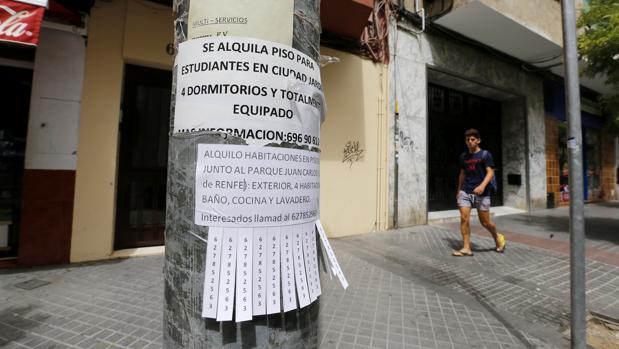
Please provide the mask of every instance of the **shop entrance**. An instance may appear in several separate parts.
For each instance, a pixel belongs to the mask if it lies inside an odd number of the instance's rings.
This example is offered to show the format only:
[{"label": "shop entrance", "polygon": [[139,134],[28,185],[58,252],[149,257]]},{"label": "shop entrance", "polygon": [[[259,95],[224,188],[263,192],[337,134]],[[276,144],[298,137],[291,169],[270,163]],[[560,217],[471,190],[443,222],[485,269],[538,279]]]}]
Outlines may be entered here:
[{"label": "shop entrance", "polygon": [[32,78],[32,70],[30,69],[0,66],[0,75],[2,79],[0,86],[0,104],[2,108],[0,120],[0,259],[16,257],[18,250],[22,188],[22,181],[24,173],[24,162]]},{"label": "shop entrance", "polygon": [[116,217],[115,249],[121,249],[160,245],[164,244],[165,213],[166,203],[166,175],[172,72],[126,64],[122,114],[120,129],[120,138]]},{"label": "shop entrance", "polygon": [[498,191],[492,197],[492,206],[503,206],[501,171],[502,161],[501,126],[501,106],[500,102],[447,88],[438,85],[428,84],[428,111],[429,115],[428,128],[428,207],[429,211],[453,210],[457,208],[455,200],[457,181],[459,170],[458,159],[460,154],[467,150],[463,134],[468,128],[474,128],[480,131],[482,140],[481,148],[491,152],[494,160],[497,179]]},{"label": "shop entrance", "polygon": [[[583,147],[582,151],[583,163],[583,181],[584,179],[583,196],[586,201],[596,201],[602,199],[602,164],[601,160],[602,158],[600,134],[600,130],[593,128],[583,127],[582,133]],[[569,176],[569,163],[567,147],[567,140],[568,136],[567,123],[563,121],[558,123],[559,144],[558,146],[559,178],[560,204],[564,205],[568,204],[570,199]]]}]

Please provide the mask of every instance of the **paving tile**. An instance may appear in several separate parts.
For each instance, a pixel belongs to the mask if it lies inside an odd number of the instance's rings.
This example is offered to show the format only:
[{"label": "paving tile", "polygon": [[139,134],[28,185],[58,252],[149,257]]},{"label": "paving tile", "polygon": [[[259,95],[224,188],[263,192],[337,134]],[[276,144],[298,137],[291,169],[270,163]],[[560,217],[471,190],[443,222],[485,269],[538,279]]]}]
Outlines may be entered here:
[{"label": "paving tile", "polygon": [[387,347],[387,342],[386,340],[378,339],[373,339],[372,342],[371,347],[373,348],[382,349],[386,349]]},{"label": "paving tile", "polygon": [[357,335],[355,339],[356,340],[355,343],[359,345],[368,346],[371,344],[372,338],[368,336],[363,336]]},{"label": "paving tile", "polygon": [[378,331],[379,330],[374,330],[372,334],[373,339],[377,339],[385,341],[389,338],[389,336],[388,332]]},{"label": "paving tile", "polygon": [[341,334],[341,336],[339,340],[340,342],[351,343],[355,343],[355,337],[357,336],[350,334]]},{"label": "paving tile", "polygon": [[116,344],[121,345],[119,346],[127,347],[138,340],[138,338],[133,336],[126,336],[121,339],[121,340],[116,342]]},{"label": "paving tile", "polygon": [[421,339],[420,342],[421,347],[428,348],[434,348],[436,345],[436,343],[432,340],[425,339]]},{"label": "paving tile", "polygon": [[58,342],[48,340],[34,347],[36,349],[55,349],[68,347],[65,345],[63,345]]},{"label": "paving tile", "polygon": [[120,343],[121,340],[125,338],[125,337],[122,333],[114,332],[109,336],[103,339],[105,340],[105,341],[116,344]]},{"label": "paving tile", "polygon": [[337,346],[338,349],[351,349],[355,348],[355,345],[351,343],[340,342]]}]

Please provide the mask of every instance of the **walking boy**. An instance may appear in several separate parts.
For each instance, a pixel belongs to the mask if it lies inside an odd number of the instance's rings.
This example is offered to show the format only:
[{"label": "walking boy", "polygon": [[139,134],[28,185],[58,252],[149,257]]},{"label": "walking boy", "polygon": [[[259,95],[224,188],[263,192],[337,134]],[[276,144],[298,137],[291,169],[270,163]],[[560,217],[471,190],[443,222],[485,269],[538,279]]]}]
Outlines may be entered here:
[{"label": "walking boy", "polygon": [[479,132],[475,129],[470,129],[465,132],[464,136],[468,151],[460,155],[460,171],[458,179],[458,184],[456,196],[461,218],[460,225],[463,241],[463,245],[462,249],[453,252],[453,256],[461,257],[466,256],[473,256],[470,244],[470,212],[473,207],[477,209],[479,219],[482,226],[488,230],[494,238],[496,245],[496,251],[500,253],[504,252],[506,244],[504,236],[497,232],[495,224],[490,220],[490,184],[493,180],[494,176],[494,165],[491,153],[478,147],[481,141]]}]

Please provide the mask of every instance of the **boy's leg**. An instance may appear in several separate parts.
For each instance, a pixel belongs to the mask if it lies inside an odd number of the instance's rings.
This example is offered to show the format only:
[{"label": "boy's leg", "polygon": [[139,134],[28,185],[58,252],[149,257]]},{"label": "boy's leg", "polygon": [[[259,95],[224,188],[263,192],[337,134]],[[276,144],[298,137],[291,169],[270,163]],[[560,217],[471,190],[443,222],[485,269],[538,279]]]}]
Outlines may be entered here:
[{"label": "boy's leg", "polygon": [[490,232],[495,242],[497,252],[503,252],[505,247],[505,239],[503,235],[498,233],[496,229],[496,225],[491,221],[489,207],[490,209],[490,198],[486,196],[480,203],[477,207],[478,215],[480,222],[484,228]]},{"label": "boy's leg", "polygon": [[479,220],[482,226],[491,233],[491,234],[496,242],[497,240],[497,233],[496,226],[491,220],[490,215],[490,211],[483,211],[478,209],[478,214]]},{"label": "boy's leg", "polygon": [[462,205],[459,209],[461,218],[460,223],[460,227],[461,233],[463,240],[463,248],[459,251],[471,252],[470,239],[470,217],[471,207],[462,207]]}]

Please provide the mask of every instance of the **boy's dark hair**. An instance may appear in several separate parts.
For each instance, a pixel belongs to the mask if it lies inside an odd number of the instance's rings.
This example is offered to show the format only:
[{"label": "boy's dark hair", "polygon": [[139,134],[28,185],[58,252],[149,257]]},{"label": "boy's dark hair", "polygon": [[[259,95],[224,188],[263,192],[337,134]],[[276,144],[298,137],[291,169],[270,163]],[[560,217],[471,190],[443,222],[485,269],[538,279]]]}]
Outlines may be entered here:
[{"label": "boy's dark hair", "polygon": [[472,136],[476,138],[480,139],[480,134],[478,130],[472,128],[465,131],[464,136],[466,138],[470,136]]}]

